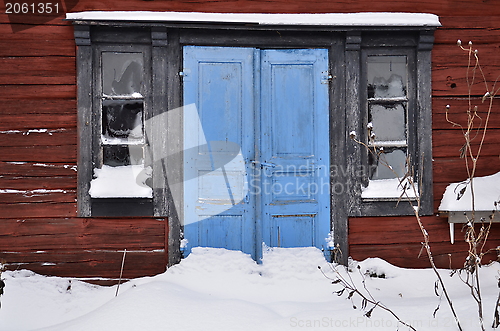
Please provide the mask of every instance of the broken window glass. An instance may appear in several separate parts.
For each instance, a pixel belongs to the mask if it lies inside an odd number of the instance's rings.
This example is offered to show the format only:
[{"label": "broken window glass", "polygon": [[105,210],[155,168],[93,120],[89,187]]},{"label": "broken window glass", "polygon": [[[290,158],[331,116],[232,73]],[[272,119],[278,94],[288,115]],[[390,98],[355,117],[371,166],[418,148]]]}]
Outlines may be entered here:
[{"label": "broken window glass", "polygon": [[141,95],[141,89],[143,78],[143,53],[109,52],[102,52],[102,82],[103,94],[109,96],[136,96]]},{"label": "broken window glass", "polygon": [[407,65],[406,56],[369,56],[367,62],[368,98],[397,98],[406,97],[407,93]]},{"label": "broken window glass", "polygon": [[143,126],[143,102],[140,100],[103,100],[102,111],[102,133],[104,142],[109,143],[130,143],[143,140],[144,133]]},{"label": "broken window glass", "polygon": [[144,145],[102,145],[103,157],[103,164],[114,167],[132,165],[140,165],[144,163]]}]

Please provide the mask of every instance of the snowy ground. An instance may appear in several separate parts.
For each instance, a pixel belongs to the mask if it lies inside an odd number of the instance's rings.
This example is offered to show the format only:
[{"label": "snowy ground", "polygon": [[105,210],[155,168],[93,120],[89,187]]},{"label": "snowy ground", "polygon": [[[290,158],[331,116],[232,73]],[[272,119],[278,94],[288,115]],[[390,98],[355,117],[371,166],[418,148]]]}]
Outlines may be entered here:
[{"label": "snowy ground", "polygon": [[[29,271],[4,272],[2,276],[6,282],[5,293],[1,298],[0,331],[39,330],[123,331],[128,330],[236,331],[241,330],[275,331],[286,330],[408,330],[398,323],[386,312],[376,308],[370,318],[364,317],[364,312],[353,308],[353,303],[360,308],[360,302],[355,296],[352,303],[345,294],[340,297],[333,292],[342,289],[322,275],[318,265],[331,277],[335,275],[316,248],[274,249],[265,253],[263,264],[258,265],[244,253],[219,249],[195,248],[190,256],[161,275],[133,280],[121,285],[118,296],[115,297],[116,287],[100,287],[74,280],[36,275]],[[378,258],[351,264],[353,271],[348,274],[357,282],[361,279],[357,264],[362,272],[386,277],[367,277],[366,284],[373,296],[418,330],[457,330],[450,311],[444,300],[434,319],[433,312],[441,300],[434,294],[435,277],[432,270],[411,270],[394,267]],[[480,330],[477,321],[477,309],[466,288],[456,275],[450,278],[450,272],[443,269],[442,273],[465,330]],[[482,268],[485,322],[488,330],[491,323],[498,289],[499,263]],[[343,276],[348,277],[344,269],[340,269]]]}]

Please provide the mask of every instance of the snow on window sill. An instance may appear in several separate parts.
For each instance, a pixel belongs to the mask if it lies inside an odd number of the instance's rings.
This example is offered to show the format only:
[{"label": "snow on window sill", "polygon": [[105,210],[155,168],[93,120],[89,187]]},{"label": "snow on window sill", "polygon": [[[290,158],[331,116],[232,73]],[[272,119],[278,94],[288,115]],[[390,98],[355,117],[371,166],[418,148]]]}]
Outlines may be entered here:
[{"label": "snow on window sill", "polygon": [[410,186],[406,188],[406,193],[403,192],[403,185],[400,184],[400,179],[396,178],[390,179],[370,180],[368,186],[363,188],[361,196],[363,200],[368,201],[392,200],[396,200],[400,199],[403,200],[411,200],[416,199],[415,192],[418,192],[418,187],[415,188],[415,190]]},{"label": "snow on window sill", "polygon": [[89,193],[92,198],[152,198],[152,189],[145,184],[147,179],[151,177],[151,168],[140,165],[134,165],[114,167],[103,165],[101,169],[95,169],[95,174],[96,178],[91,181]]}]

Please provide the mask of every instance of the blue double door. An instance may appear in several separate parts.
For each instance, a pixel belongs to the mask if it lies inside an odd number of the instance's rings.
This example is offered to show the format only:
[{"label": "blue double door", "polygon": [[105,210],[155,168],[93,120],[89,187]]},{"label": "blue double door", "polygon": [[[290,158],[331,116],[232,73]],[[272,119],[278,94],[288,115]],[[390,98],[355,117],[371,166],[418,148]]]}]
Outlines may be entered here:
[{"label": "blue double door", "polygon": [[261,257],[263,244],[272,247],[294,247],[313,246],[325,248],[330,230],[329,119],[328,76],[328,51],[324,49],[273,49],[185,46],[183,50],[184,62],[183,76],[184,176],[182,219],[184,224],[185,252],[189,253],[192,246],[217,247],[244,251],[257,260]]}]

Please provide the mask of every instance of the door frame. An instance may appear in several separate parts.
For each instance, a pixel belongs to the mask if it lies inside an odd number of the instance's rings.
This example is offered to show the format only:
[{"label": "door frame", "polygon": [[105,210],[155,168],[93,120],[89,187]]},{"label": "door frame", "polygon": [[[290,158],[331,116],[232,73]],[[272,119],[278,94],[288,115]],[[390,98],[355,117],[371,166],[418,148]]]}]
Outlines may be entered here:
[{"label": "door frame", "polygon": [[[168,79],[165,87],[174,93],[167,93],[174,96],[167,101],[168,110],[183,106],[183,88],[181,76],[183,60],[182,55],[183,46],[213,46],[271,48],[275,49],[312,48],[327,48],[329,55],[329,94],[330,168],[342,171],[330,171],[330,227],[334,229],[333,235],[337,250],[342,253],[338,261],[346,263],[348,255],[348,211],[349,195],[343,192],[349,187],[350,175],[347,170],[346,149],[347,142],[345,108],[346,100],[345,75],[344,64],[346,60],[346,53],[345,34],[339,32],[325,31],[314,31],[276,30],[270,31],[246,30],[198,29],[189,29],[173,30],[168,37],[168,46],[164,54],[170,60],[165,63]],[[181,187],[169,188],[169,209],[170,213],[169,222],[168,241],[169,261],[178,261],[182,255],[180,244],[182,233],[182,210],[183,202],[174,204],[174,201],[182,201],[183,192]],[[176,149],[182,148],[182,134],[183,122],[182,118],[172,118],[167,125],[167,140],[170,144],[177,143]],[[183,179],[182,163],[183,159],[172,161],[166,172],[171,173],[170,178]],[[334,189],[342,186],[342,194]]]}]

